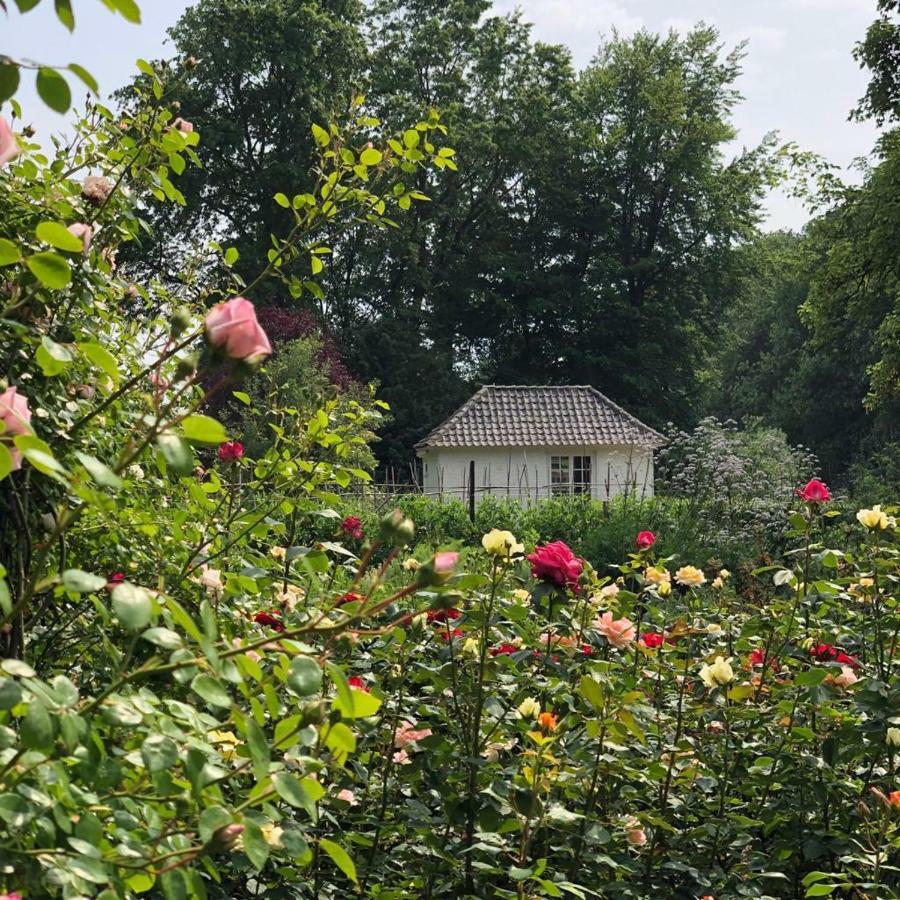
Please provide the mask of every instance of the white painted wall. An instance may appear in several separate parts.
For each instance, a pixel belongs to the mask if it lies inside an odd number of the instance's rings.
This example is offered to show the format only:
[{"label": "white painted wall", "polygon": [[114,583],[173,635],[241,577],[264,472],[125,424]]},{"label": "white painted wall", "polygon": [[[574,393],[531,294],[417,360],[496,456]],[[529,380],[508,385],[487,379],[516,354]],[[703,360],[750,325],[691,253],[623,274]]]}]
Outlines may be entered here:
[{"label": "white painted wall", "polygon": [[468,496],[467,491],[470,461],[475,460],[476,501],[486,495],[518,497],[526,501],[551,496],[551,455],[590,456],[592,469],[592,496],[597,499],[608,499],[629,491],[636,491],[638,497],[652,497],[654,487],[652,450],[640,446],[604,446],[591,447],[467,448],[431,448],[419,451],[423,464],[424,493],[434,496],[441,494],[463,500]]}]

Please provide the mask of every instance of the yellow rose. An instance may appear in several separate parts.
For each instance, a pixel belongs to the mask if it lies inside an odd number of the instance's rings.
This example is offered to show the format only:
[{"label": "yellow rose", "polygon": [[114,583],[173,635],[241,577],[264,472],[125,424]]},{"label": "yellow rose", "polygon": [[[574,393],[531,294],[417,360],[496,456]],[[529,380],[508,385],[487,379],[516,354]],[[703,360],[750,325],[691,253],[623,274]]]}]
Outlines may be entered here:
[{"label": "yellow rose", "polygon": [[477,639],[470,637],[463,642],[462,649],[462,653],[478,657],[480,646]]},{"label": "yellow rose", "polygon": [[540,704],[534,697],[528,697],[520,703],[517,709],[518,715],[524,719],[536,719],[540,712]]},{"label": "yellow rose", "polygon": [[647,567],[644,571],[644,579],[649,583],[659,585],[665,583],[667,584],[671,582],[671,575],[669,571],[664,568],[654,567]]},{"label": "yellow rose", "polygon": [[659,584],[657,588],[657,592],[661,598],[668,597],[671,593],[671,586],[670,582],[666,581]]},{"label": "yellow rose", "polygon": [[280,826],[273,824],[262,825],[260,829],[266,843],[275,848],[281,847],[282,841],[283,830]]},{"label": "yellow rose", "polygon": [[717,576],[711,583],[711,585],[714,589],[719,590],[724,589],[724,582],[721,576]]},{"label": "yellow rose", "polygon": [[862,509],[857,512],[856,517],[859,522],[866,528],[872,530],[884,530],[890,527],[890,519],[882,510],[880,505],[876,505],[869,509]]},{"label": "yellow rose", "polygon": [[530,597],[530,592],[524,589],[516,589],[512,591],[511,595],[515,600],[519,602],[523,602],[527,601]]},{"label": "yellow rose", "polygon": [[269,551],[270,555],[276,560],[280,561],[284,561],[286,557],[286,548],[279,546],[272,546]]},{"label": "yellow rose", "polygon": [[730,571],[722,567],[718,573],[719,577],[723,579],[723,581],[728,579],[731,575]]},{"label": "yellow rose", "polygon": [[726,659],[718,655],[712,665],[707,664],[702,667],[700,671],[700,675],[701,679],[710,689],[730,683],[734,678],[734,673],[730,664],[731,658]]},{"label": "yellow rose", "polygon": [[676,571],[675,576],[677,583],[683,586],[690,587],[697,587],[705,583],[706,579],[702,571],[694,566],[683,566]]},{"label": "yellow rose", "polygon": [[405,571],[409,572],[413,572],[417,571],[420,567],[420,563],[415,557],[410,557],[403,562],[402,566]]},{"label": "yellow rose", "polygon": [[511,532],[494,529],[493,529],[482,537],[482,545],[486,552],[492,555],[507,558],[513,555],[522,554],[524,551],[524,545],[517,542],[515,537]]}]

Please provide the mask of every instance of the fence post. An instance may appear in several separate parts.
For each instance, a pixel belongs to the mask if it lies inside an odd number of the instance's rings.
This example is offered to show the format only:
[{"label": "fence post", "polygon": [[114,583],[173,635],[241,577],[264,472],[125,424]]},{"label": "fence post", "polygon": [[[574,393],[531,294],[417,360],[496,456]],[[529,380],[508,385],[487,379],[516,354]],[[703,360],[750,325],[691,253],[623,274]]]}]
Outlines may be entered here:
[{"label": "fence post", "polygon": [[469,467],[468,490],[468,500],[470,521],[475,522],[475,460],[471,460]]}]

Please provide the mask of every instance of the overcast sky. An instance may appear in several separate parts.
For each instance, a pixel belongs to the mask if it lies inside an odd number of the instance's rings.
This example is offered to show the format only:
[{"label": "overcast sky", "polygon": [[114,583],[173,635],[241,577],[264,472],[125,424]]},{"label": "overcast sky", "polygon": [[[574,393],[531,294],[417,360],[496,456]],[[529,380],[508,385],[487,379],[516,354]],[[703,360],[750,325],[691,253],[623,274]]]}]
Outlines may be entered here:
[{"label": "overcast sky", "polygon": [[[494,0],[498,12],[520,7],[538,39],[568,45],[578,66],[589,62],[600,36],[614,27],[627,34],[643,27],[653,30],[684,29],[701,20],[717,27],[728,45],[747,39],[750,48],[739,87],[745,99],[735,113],[739,145],[754,145],[769,130],[844,167],[871,149],[876,135],[872,125],[848,122],[848,112],[865,89],[867,78],[851,57],[852,48],[874,16],[875,0]],[[112,90],[131,77],[136,59],[164,56],[165,31],[189,3],[185,0],[140,0],[144,23],[136,27],[109,13],[99,0],[75,0],[77,27],[72,36],[54,18],[52,0],[44,0],[38,8],[23,16],[13,11],[6,21],[0,12],[0,53],[55,64],[82,63],[97,77],[103,90]],[[42,134],[63,129],[65,121],[42,106],[31,87],[33,75],[25,72],[27,87],[18,94],[26,117]],[[778,193],[768,198],[769,227],[800,227],[808,216],[801,205]]]}]

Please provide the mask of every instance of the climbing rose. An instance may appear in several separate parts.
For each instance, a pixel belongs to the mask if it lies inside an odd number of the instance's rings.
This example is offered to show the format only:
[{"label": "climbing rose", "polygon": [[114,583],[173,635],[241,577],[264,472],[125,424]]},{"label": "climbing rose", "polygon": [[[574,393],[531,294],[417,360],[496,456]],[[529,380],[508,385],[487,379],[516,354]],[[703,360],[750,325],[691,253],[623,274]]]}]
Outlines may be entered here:
[{"label": "climbing rose", "polygon": [[[18,394],[16,387],[10,387],[0,395],[0,420],[5,428],[0,434],[12,436],[27,434],[31,432],[30,422],[32,415],[25,397]],[[9,448],[12,458],[12,467],[14,471],[21,468],[22,453],[17,449],[11,446]]]},{"label": "climbing rose", "polygon": [[614,621],[612,612],[606,611],[594,623],[595,629],[605,636],[612,646],[620,649],[625,647],[635,639],[635,626],[629,619],[624,617]]},{"label": "climbing rose", "polygon": [[266,626],[272,627],[276,632],[280,632],[284,631],[284,627],[276,613],[270,613],[263,611],[259,611],[254,617],[254,622]]},{"label": "climbing rose", "polygon": [[355,539],[361,539],[363,534],[359,517],[352,515],[347,515],[340,524],[340,528],[343,533]]},{"label": "climbing rose", "polygon": [[93,227],[86,223],[78,222],[67,226],[67,230],[75,237],[82,240],[83,248],[83,253],[87,254],[90,249],[94,233]]},{"label": "climbing rose", "polygon": [[209,311],[205,319],[206,334],[209,344],[224,351],[229,357],[256,363],[273,352],[267,336],[258,322],[252,302],[242,297],[236,297],[214,307]]},{"label": "climbing rose", "polygon": [[241,442],[235,441],[222,443],[218,449],[218,459],[228,462],[240,460],[244,454],[244,448]]},{"label": "climbing rose", "polygon": [[829,502],[832,498],[829,490],[826,484],[818,479],[812,479],[801,489],[795,489],[795,494],[806,502],[816,504]]},{"label": "climbing rose", "polygon": [[562,587],[575,585],[583,568],[583,561],[576,557],[568,546],[563,541],[556,541],[535,548],[534,552],[527,557],[532,567],[532,576],[543,581]]},{"label": "climbing rose", "polygon": [[20,151],[16,138],[6,120],[0,116],[0,166],[4,165],[19,155]]},{"label": "climbing rose", "polygon": [[648,530],[640,531],[636,538],[636,545],[640,550],[649,549],[656,542],[656,537],[654,533]]}]

